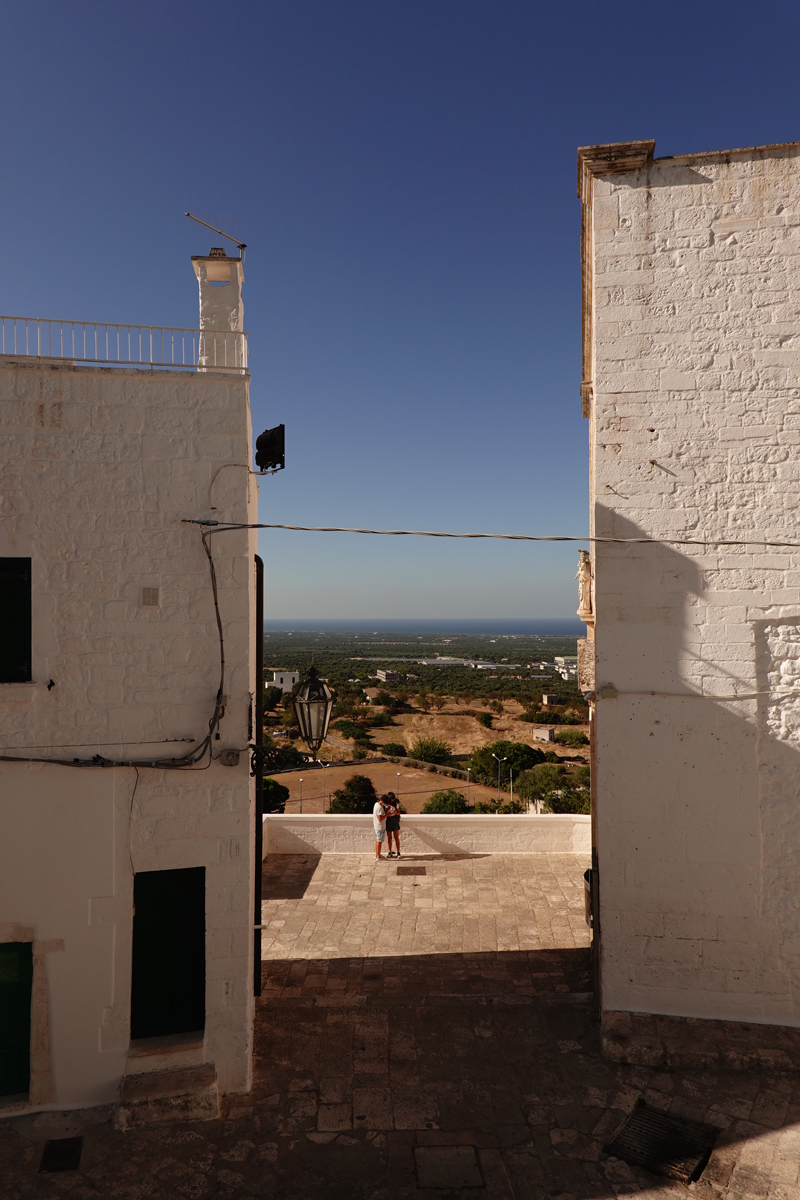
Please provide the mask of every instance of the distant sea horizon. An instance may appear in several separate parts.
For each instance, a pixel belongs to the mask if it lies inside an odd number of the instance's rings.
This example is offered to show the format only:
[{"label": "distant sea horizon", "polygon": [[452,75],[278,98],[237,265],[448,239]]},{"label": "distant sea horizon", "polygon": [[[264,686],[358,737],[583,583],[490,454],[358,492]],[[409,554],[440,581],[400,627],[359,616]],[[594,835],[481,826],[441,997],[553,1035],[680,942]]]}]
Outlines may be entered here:
[{"label": "distant sea horizon", "polygon": [[417,619],[406,618],[284,619],[264,620],[264,632],[333,633],[401,633],[449,635],[542,636],[585,636],[585,623],[574,617],[554,618],[445,618]]}]

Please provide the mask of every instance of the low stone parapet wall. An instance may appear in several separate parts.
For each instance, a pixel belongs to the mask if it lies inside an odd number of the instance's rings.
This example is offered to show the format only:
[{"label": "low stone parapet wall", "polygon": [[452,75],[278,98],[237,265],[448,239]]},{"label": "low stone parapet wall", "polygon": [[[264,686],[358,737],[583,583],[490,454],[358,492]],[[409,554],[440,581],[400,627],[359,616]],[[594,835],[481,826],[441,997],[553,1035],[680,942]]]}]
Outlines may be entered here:
[{"label": "low stone parapet wall", "polygon": [[[401,824],[401,848],[404,855],[513,854],[539,854],[556,853],[589,854],[591,847],[590,817],[586,815],[556,814],[534,815],[426,815],[404,815]],[[372,817],[368,815],[310,814],[279,814],[264,816],[264,854],[356,854],[373,852]]]}]

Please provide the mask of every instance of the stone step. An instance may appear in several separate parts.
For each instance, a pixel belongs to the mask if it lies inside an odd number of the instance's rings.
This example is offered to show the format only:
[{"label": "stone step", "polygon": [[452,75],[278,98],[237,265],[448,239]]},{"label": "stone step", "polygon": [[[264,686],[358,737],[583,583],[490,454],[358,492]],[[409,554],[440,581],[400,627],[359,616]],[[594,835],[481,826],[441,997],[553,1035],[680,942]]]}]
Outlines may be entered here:
[{"label": "stone step", "polygon": [[118,1130],[172,1120],[210,1120],[219,1116],[219,1098],[215,1063],[205,1063],[199,1065],[127,1075],[123,1078],[116,1122]]}]

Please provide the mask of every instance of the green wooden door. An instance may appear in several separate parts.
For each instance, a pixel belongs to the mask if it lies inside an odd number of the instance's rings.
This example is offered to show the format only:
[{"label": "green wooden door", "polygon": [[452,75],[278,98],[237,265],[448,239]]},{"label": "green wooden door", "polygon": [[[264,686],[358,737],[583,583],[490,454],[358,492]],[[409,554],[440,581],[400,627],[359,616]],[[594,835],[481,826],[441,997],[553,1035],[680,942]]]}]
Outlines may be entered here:
[{"label": "green wooden door", "polygon": [[30,1077],[30,1038],[32,975],[32,943],[10,942],[0,944],[0,1096],[28,1093]]}]

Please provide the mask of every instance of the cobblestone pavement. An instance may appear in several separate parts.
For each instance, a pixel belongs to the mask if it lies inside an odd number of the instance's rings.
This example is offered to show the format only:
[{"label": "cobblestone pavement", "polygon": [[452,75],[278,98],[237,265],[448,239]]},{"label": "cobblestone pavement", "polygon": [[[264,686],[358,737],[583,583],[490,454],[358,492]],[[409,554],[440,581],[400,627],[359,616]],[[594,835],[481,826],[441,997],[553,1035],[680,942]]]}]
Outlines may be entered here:
[{"label": "cobblestone pavement", "polygon": [[[582,860],[568,856],[543,862],[521,856],[425,861],[429,875],[402,879],[400,911],[387,903],[396,896],[397,878],[379,877],[391,865],[333,856],[321,860],[277,859],[267,865],[265,989],[256,1014],[255,1087],[251,1095],[228,1098],[224,1120],[116,1133],[108,1111],[18,1118],[0,1125],[2,1197],[155,1198],[323,1197],[332,1200],[454,1200],[459,1197],[517,1200],[596,1200],[637,1193],[649,1200],[797,1200],[800,1195],[800,1075],[679,1072],[614,1064],[602,1058],[587,989],[588,955],[582,917]],[[689,1188],[639,1171],[605,1155],[602,1149],[641,1096],[651,1106],[712,1125],[719,1131],[716,1148],[700,1182]],[[36,1174],[44,1138],[85,1133],[80,1173]],[[442,945],[440,924],[453,931],[453,944]],[[397,913],[399,926],[384,920]]]}]

